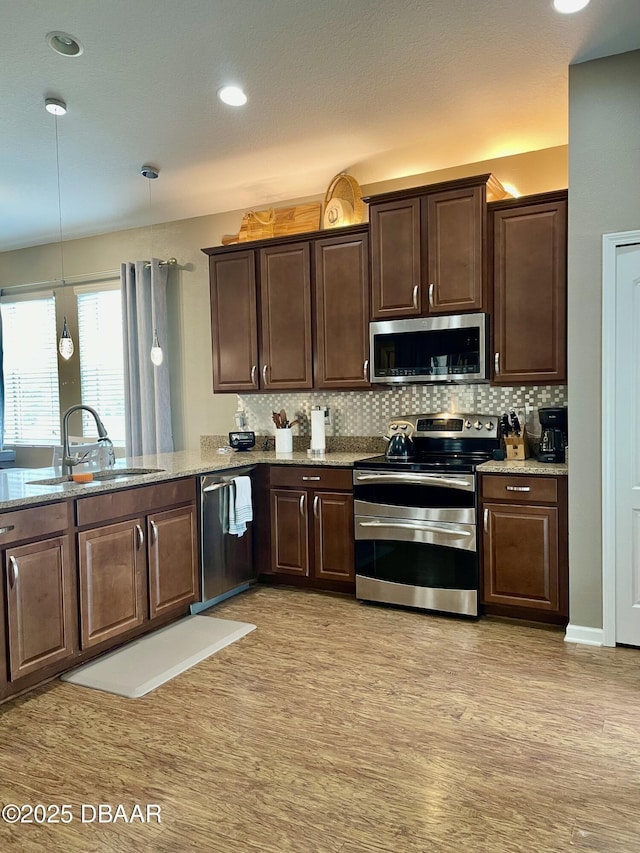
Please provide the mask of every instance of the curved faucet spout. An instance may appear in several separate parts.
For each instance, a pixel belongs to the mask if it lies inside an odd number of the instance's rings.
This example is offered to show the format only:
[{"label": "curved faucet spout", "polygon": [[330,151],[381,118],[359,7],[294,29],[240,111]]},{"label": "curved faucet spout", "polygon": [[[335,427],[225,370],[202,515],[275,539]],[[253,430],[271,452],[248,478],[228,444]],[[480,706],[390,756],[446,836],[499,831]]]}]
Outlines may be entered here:
[{"label": "curved faucet spout", "polygon": [[83,410],[88,411],[93,417],[95,421],[98,433],[98,440],[107,442],[111,447],[111,454],[113,445],[108,437],[107,431],[97,412],[93,407],[83,404],[77,404],[70,407],[64,412],[62,422],[63,446],[63,453],[62,468],[64,473],[70,474],[72,466],[84,461],[84,457],[78,458],[71,456],[69,444],[69,439],[68,422],[70,415],[76,411]]}]

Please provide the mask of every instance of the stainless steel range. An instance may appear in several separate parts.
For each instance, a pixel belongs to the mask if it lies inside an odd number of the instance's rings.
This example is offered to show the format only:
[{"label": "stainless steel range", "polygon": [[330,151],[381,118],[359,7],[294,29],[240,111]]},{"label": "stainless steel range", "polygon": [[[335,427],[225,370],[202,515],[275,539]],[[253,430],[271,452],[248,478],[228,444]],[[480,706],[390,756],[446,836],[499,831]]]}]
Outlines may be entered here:
[{"label": "stainless steel range", "polygon": [[473,413],[435,413],[404,416],[392,419],[388,426],[389,449],[387,455],[357,461],[354,472],[354,503],[356,559],[356,595],[358,599],[472,616],[478,616],[479,567],[477,533],[476,466],[491,458],[493,450],[500,447],[497,416]]}]

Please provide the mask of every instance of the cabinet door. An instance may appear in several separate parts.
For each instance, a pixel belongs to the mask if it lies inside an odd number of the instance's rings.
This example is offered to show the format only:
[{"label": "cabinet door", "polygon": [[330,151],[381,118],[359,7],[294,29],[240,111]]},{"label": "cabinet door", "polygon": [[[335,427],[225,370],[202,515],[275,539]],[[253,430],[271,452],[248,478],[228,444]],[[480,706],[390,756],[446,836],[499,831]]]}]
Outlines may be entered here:
[{"label": "cabinet door", "polygon": [[272,571],[280,573],[305,576],[309,576],[308,519],[308,493],[303,490],[287,490],[271,489],[271,525]]},{"label": "cabinet door", "polygon": [[260,250],[261,348],[261,386],[265,389],[308,389],[313,387],[312,366],[311,305],[310,286],[310,248],[308,242],[264,248]]},{"label": "cabinet door", "polygon": [[197,548],[195,511],[193,507],[185,507],[149,515],[147,525],[149,548],[149,603],[151,619],[173,609],[184,608],[198,598]]},{"label": "cabinet door", "polygon": [[380,319],[419,316],[422,310],[421,278],[421,257],[420,202],[418,198],[393,201],[370,205],[372,319]]},{"label": "cabinet door", "polygon": [[210,257],[210,286],[212,333],[213,379],[213,391],[249,391],[258,389],[258,352],[255,265],[255,253],[251,250],[244,252],[234,252],[227,255],[218,255]]},{"label": "cabinet door", "polygon": [[486,229],[485,190],[484,185],[444,191],[427,195],[422,200],[422,221],[424,246],[426,241],[426,250],[423,254],[424,280],[428,287],[428,313],[450,313],[461,311],[482,310],[484,306]]},{"label": "cabinet door", "polygon": [[355,579],[354,555],[353,494],[336,492],[314,492],[313,499],[314,556],[314,574],[316,578],[334,579],[351,581]]},{"label": "cabinet door", "polygon": [[507,605],[557,613],[560,607],[558,509],[554,507],[484,503],[483,510],[484,603]]},{"label": "cabinet door", "polygon": [[78,533],[81,630],[81,648],[86,649],[113,638],[142,624],[145,620],[146,580],[147,565],[144,526],[144,518],[139,518]]},{"label": "cabinet door", "polygon": [[316,241],[314,246],[315,260],[315,319],[316,341],[315,386],[319,388],[350,388],[369,387],[368,363],[369,355],[369,302],[368,239],[366,234],[336,237]]},{"label": "cabinet door", "polygon": [[70,553],[68,537],[63,536],[7,550],[5,556],[9,650],[9,678],[13,681],[55,663],[72,657],[78,648],[77,627],[77,605],[74,573]]},{"label": "cabinet door", "polygon": [[494,383],[501,384],[560,382],[566,380],[566,200],[492,211],[493,261]]}]

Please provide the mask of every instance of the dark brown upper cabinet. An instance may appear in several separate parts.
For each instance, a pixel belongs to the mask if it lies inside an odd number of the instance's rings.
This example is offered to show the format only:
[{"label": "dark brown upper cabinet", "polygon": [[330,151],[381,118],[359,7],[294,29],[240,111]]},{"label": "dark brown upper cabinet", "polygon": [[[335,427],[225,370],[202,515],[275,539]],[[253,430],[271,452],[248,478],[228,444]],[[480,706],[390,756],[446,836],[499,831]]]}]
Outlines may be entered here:
[{"label": "dark brown upper cabinet", "polygon": [[369,388],[369,274],[368,235],[366,230],[361,233],[328,237],[314,241],[315,306],[315,388]]},{"label": "dark brown upper cabinet", "polygon": [[487,220],[486,203],[488,198],[503,197],[506,192],[490,174],[374,196],[364,199],[370,204],[372,319],[378,319],[422,316],[486,310],[487,302],[486,247]]},{"label": "dark brown upper cabinet", "polygon": [[285,238],[257,241],[248,248],[247,244],[203,249],[210,259],[210,278],[213,372],[213,391],[244,393],[248,391],[324,388],[349,388],[368,387],[369,266],[367,224]]},{"label": "dark brown upper cabinet", "polygon": [[259,250],[260,268],[260,322],[261,386],[264,390],[275,389],[309,389],[313,387],[312,364],[310,255],[310,242],[271,246]]},{"label": "dark brown upper cabinet", "polygon": [[213,369],[213,391],[249,391],[258,389],[258,365],[257,300],[255,262],[255,253],[251,250],[210,256],[210,285]]},{"label": "dark brown upper cabinet", "polygon": [[558,383],[566,381],[567,221],[567,190],[498,202],[489,205],[489,227],[492,250],[492,297],[494,384],[511,385],[517,384]]}]

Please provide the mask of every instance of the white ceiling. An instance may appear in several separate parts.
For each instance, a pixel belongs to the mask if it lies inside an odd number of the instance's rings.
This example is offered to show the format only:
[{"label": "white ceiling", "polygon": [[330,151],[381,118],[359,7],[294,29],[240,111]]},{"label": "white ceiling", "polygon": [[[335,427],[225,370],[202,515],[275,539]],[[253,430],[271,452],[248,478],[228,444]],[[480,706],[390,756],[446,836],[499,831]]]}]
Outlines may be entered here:
[{"label": "white ceiling", "polygon": [[[570,63],[640,48],[640,0],[592,0],[587,9],[571,17],[556,14],[549,0],[0,0],[3,35],[0,59],[0,251],[59,240],[55,118],[43,110],[46,95],[65,99],[69,113],[58,120],[63,239],[231,210],[238,210],[323,193],[333,175],[345,168],[363,184],[567,143],[567,68]],[[44,38],[51,29],[70,32],[84,44],[84,55],[73,59],[54,54]],[[215,91],[228,81],[242,84],[250,100],[241,110],[220,104]],[[161,176],[151,184],[138,173],[144,162],[158,166]]]}]

